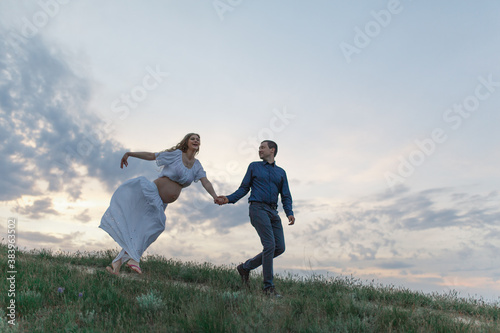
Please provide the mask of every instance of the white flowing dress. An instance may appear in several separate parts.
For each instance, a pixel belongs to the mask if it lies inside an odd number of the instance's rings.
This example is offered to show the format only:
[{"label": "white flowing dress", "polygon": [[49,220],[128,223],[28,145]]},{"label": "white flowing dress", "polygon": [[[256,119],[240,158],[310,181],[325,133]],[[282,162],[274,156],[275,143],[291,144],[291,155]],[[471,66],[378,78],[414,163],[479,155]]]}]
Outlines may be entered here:
[{"label": "white flowing dress", "polygon": [[[144,252],[158,237],[165,229],[166,216],[164,212],[167,204],[162,202],[156,184],[143,177],[138,177],[127,181],[120,185],[111,198],[110,205],[103,216],[99,227],[106,231],[123,249],[130,257],[138,262]],[[182,150],[175,150],[171,152],[161,152],[155,154],[157,166],[162,166],[159,177],[165,176],[185,187],[189,186],[194,180],[196,182],[207,176],[201,164],[197,159],[192,168],[188,168],[182,163]]]}]

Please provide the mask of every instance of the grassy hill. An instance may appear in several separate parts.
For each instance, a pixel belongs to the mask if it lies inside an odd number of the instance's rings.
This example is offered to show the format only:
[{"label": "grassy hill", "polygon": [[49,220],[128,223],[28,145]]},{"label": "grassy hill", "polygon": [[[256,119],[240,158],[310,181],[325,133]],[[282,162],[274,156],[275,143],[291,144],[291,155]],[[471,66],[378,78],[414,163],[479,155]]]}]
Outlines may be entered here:
[{"label": "grassy hill", "polygon": [[[234,267],[220,267],[208,263],[180,262],[157,256],[150,256],[140,264],[145,274],[140,276],[123,267],[120,277],[109,275],[105,269],[115,255],[115,251],[72,253],[55,253],[45,250],[16,252],[15,282],[10,278],[6,244],[0,246],[0,268],[7,278],[0,279],[2,294],[0,298],[0,332],[259,332],[500,332],[500,305],[488,305],[479,300],[458,298],[454,295],[429,295],[389,286],[366,285],[352,278],[325,278],[320,276],[304,279],[289,277],[276,277],[276,285],[283,297],[278,299],[263,296],[260,290],[261,276],[251,274],[250,289],[242,288],[240,278]],[[15,327],[8,324],[9,305],[15,299]],[[15,298],[9,290],[15,289]]]}]

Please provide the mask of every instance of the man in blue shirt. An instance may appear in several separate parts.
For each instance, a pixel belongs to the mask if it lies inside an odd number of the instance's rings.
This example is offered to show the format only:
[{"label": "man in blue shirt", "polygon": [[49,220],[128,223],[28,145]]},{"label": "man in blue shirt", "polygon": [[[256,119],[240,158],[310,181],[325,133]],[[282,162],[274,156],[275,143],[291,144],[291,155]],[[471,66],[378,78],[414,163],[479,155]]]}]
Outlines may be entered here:
[{"label": "man in blue shirt", "polygon": [[233,194],[227,196],[219,196],[217,200],[219,204],[235,203],[251,190],[249,199],[250,207],[250,219],[260,238],[263,246],[263,251],[254,257],[239,265],[237,269],[244,283],[248,283],[250,271],[262,265],[264,281],[264,293],[274,296],[280,296],[276,291],[273,282],[273,258],[278,256],[285,251],[284,235],[280,217],[277,211],[278,195],[281,195],[282,204],[289,221],[289,225],[293,225],[295,220],[292,208],[292,200],[285,171],[274,163],[278,148],[276,143],[269,140],[264,140],[259,147],[259,157],[264,161],[260,162],[251,162],[240,186]]}]

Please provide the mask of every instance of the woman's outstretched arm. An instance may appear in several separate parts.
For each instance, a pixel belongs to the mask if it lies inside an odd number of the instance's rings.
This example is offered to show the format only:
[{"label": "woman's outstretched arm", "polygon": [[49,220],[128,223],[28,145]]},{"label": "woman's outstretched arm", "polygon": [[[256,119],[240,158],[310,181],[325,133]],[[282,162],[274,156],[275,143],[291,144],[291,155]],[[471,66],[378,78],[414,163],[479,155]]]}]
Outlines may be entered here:
[{"label": "woman's outstretched arm", "polygon": [[211,183],[208,179],[207,177],[204,177],[200,179],[201,182],[206,191],[213,197],[214,201],[215,202],[217,198],[217,194],[216,194],[214,189]]},{"label": "woman's outstretched arm", "polygon": [[123,166],[127,167],[128,165],[128,163],[127,160],[129,156],[145,160],[156,160],[155,153],[147,152],[128,152],[126,153],[125,153],[121,160],[120,168],[123,168]]}]

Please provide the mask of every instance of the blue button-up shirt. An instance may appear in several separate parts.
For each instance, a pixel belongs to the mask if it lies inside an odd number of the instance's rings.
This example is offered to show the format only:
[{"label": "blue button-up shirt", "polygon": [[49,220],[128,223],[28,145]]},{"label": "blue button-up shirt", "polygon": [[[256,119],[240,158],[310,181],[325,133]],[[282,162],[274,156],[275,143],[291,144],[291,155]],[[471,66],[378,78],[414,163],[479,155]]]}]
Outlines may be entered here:
[{"label": "blue button-up shirt", "polygon": [[251,190],[251,194],[248,201],[251,202],[260,202],[272,205],[277,205],[279,193],[280,194],[284,210],[287,216],[293,215],[292,206],[292,199],[285,171],[274,163],[270,164],[264,160],[259,162],[252,162],[249,166],[240,186],[235,192],[227,197],[230,203],[235,203],[244,196]]}]

